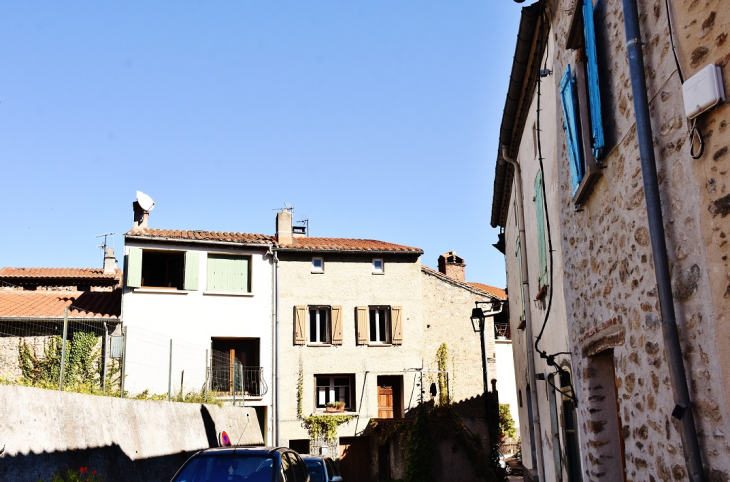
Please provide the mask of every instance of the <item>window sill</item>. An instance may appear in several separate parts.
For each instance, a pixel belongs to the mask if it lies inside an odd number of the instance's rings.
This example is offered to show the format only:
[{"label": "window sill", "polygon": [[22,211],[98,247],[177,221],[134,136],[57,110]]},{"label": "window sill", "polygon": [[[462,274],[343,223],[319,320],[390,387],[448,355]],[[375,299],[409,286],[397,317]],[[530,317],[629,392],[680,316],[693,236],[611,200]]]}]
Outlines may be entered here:
[{"label": "window sill", "polygon": [[586,171],[582,179],[577,188],[572,200],[575,206],[576,210],[580,210],[581,206],[586,202],[592,192],[594,186],[602,174],[599,167],[594,161],[591,165],[587,166]]},{"label": "window sill", "polygon": [[329,347],[336,346],[330,343],[313,343],[309,342],[305,345],[311,347]]},{"label": "window sill", "polygon": [[349,411],[338,411],[328,412],[323,409],[319,408],[317,408],[315,412],[316,415],[334,416],[339,415],[357,415],[358,413],[359,412]]},{"label": "window sill", "polygon": [[133,288],[134,292],[143,293],[169,294],[174,295],[186,295],[191,292],[188,290],[175,290],[160,288]]},{"label": "window sill", "polygon": [[375,347],[388,347],[395,346],[391,343],[377,343],[371,342],[366,346]]},{"label": "window sill", "polygon": [[221,296],[246,297],[253,297],[253,293],[233,292],[224,292],[208,291],[204,291],[202,295]]},{"label": "window sill", "polygon": [[372,272],[373,275],[383,275],[386,273],[382,272]]},{"label": "window sill", "polygon": [[324,274],[324,271],[311,271],[311,274]]}]

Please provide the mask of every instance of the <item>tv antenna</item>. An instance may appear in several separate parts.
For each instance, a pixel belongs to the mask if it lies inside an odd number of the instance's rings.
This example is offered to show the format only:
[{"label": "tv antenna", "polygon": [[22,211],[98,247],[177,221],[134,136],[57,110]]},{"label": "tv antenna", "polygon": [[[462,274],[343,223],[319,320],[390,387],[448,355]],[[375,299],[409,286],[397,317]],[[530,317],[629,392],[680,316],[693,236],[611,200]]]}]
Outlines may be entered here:
[{"label": "tv antenna", "polygon": [[288,203],[284,203],[284,208],[274,208],[271,210],[280,211],[287,211],[291,213],[293,213],[294,207],[293,205]]},{"label": "tv antenna", "polygon": [[306,236],[309,237],[310,235],[309,220],[305,213],[304,215],[303,213],[303,218],[296,222],[299,224],[304,224],[306,227]]},{"label": "tv antenna", "polygon": [[104,265],[104,259],[106,255],[107,241],[107,237],[109,236],[113,236],[116,234],[112,232],[113,233],[107,233],[100,235],[96,236],[96,238],[99,238],[103,237],[104,239],[103,244],[98,246],[98,247],[102,249],[102,268]]}]

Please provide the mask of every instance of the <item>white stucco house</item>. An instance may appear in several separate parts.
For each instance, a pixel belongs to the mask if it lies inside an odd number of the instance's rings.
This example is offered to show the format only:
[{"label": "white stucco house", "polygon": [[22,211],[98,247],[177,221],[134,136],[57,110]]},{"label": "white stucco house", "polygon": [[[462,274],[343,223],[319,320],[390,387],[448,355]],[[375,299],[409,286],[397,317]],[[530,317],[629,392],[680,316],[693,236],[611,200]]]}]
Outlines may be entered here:
[{"label": "white stucco house", "polygon": [[125,234],[124,269],[122,308],[126,337],[125,389],[131,397],[146,390],[153,395],[205,390],[212,392],[220,399],[255,408],[266,442],[271,443],[273,348],[272,316],[273,310],[273,284],[272,237],[259,234],[154,229],[147,226],[149,213],[135,204],[135,227]]}]

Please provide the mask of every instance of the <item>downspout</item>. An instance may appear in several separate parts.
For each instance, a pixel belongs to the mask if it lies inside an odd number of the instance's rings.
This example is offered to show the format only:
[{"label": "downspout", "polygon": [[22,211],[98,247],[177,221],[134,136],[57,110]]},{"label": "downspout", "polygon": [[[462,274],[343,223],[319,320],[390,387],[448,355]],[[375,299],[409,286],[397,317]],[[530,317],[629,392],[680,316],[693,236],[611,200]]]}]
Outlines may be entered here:
[{"label": "downspout", "polygon": [[[528,305],[525,311],[525,320],[527,345],[528,375],[532,389],[530,390],[533,408],[533,424],[535,435],[535,451],[538,460],[534,461],[537,466],[539,481],[545,481],[545,476],[542,449],[543,448],[541,433],[540,413],[537,396],[537,388],[534,355],[534,348],[531,315],[529,304],[530,299],[528,270],[527,251],[524,246],[520,249],[522,270],[522,293],[523,299]],[[520,166],[515,160],[509,157],[507,146],[502,146],[502,158],[514,167],[514,182],[516,194],[518,229],[521,243],[525,243],[525,224],[524,220],[522,187]]]},{"label": "downspout", "polygon": [[693,414],[676,321],[673,298],[657,173],[653,147],[653,139],[645,76],[638,9],[636,0],[623,0],[623,4],[630,76],[634,103],[637,135],[639,145],[643,182],[657,287],[662,319],[662,329],[667,359],[669,366],[674,398],[676,404],[672,415],[680,421],[680,433],[689,479],[693,482],[705,481],[701,455]]},{"label": "downspout", "polygon": [[273,352],[274,362],[274,433],[275,446],[280,446],[280,420],[279,371],[279,358],[278,354],[279,350],[279,266],[278,251],[273,251],[274,271],[274,348]]}]

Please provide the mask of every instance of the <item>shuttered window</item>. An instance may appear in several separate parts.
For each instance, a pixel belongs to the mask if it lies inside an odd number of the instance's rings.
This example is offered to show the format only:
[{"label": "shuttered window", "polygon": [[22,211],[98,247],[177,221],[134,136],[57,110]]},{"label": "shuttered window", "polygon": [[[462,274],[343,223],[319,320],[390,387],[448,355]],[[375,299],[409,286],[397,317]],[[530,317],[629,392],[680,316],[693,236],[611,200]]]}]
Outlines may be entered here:
[{"label": "shuttered window", "polygon": [[356,308],[356,321],[357,343],[359,345],[364,345],[368,344],[368,306],[360,306]]},{"label": "shuttered window", "polygon": [[391,307],[392,341],[392,345],[401,345],[403,338],[403,324],[402,307],[398,306]]},{"label": "shuttered window", "polygon": [[583,16],[585,48],[587,60],[586,65],[590,107],[591,129],[593,154],[597,160],[602,158],[602,153],[605,142],[601,114],[601,104],[598,73],[597,52],[594,18],[594,8],[592,0],[583,0]]},{"label": "shuttered window", "polygon": [[220,254],[208,254],[208,271],[207,290],[219,292],[238,292],[249,293],[251,290],[250,275],[250,257]]},{"label": "shuttered window", "polygon": [[302,345],[306,344],[306,332],[307,316],[308,306],[294,306],[294,345]]},{"label": "shuttered window", "polygon": [[138,288],[142,286],[142,248],[129,247],[126,262],[125,272],[127,279],[127,287]]},{"label": "shuttered window", "polygon": [[563,112],[564,124],[569,160],[572,185],[572,191],[571,196],[575,194],[582,179],[584,174],[584,163],[581,155],[581,151],[579,129],[579,122],[577,109],[575,79],[572,74],[570,65],[568,65],[560,82],[560,95]]},{"label": "shuttered window", "polygon": [[331,306],[330,310],[331,314],[332,328],[332,341],[331,339],[333,345],[341,345],[343,337],[342,314],[342,306]]},{"label": "shuttered window", "polygon": [[535,203],[537,234],[539,262],[539,289],[547,285],[547,257],[544,206],[544,196],[542,178],[542,171],[538,171],[535,181],[534,189],[535,195],[533,199]]}]

